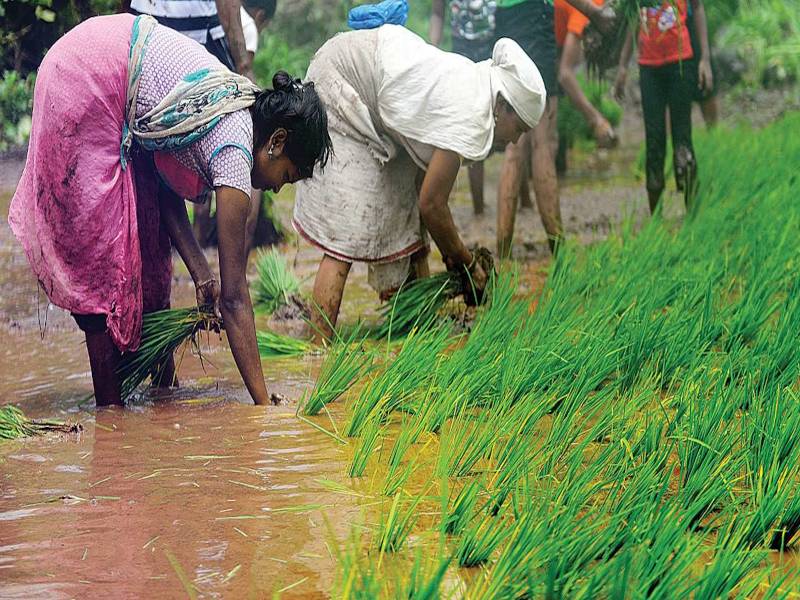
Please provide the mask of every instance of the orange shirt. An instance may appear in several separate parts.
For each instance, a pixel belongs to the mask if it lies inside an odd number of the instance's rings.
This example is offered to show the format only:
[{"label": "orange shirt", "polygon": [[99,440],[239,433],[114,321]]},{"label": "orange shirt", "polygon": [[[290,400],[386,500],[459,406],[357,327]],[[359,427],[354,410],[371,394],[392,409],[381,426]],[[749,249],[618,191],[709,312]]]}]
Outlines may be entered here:
[{"label": "orange shirt", "polygon": [[[554,20],[556,40],[558,47],[563,47],[566,39],[567,33],[572,33],[578,37],[581,37],[586,26],[589,22],[589,18],[571,5],[565,0],[554,0]],[[603,0],[593,0],[598,5],[603,5]]]}]

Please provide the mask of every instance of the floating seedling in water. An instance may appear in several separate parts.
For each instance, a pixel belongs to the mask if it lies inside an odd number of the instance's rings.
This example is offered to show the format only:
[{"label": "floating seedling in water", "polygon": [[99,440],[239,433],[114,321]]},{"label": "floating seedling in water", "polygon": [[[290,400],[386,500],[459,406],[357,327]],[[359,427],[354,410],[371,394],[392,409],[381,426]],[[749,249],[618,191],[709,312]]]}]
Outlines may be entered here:
[{"label": "floating seedling in water", "polygon": [[10,405],[0,406],[0,440],[9,440],[51,433],[78,433],[83,430],[81,424],[71,424],[48,420],[29,419],[18,407]]}]

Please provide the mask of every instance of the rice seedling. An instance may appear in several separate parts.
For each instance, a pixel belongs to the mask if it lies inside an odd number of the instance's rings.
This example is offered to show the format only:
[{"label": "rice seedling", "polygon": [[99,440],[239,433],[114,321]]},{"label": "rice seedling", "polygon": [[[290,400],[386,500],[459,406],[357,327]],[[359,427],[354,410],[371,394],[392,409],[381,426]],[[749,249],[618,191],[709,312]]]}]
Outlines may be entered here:
[{"label": "rice seedling", "polygon": [[72,424],[49,420],[31,419],[25,415],[23,411],[17,407],[12,405],[0,406],[0,440],[9,440],[51,433],[76,433],[82,430],[82,426],[78,424]]},{"label": "rice seedling", "polygon": [[312,345],[310,341],[299,339],[265,330],[261,330],[256,332],[259,353],[262,358],[273,358],[282,357],[301,356],[308,353],[312,350]]},{"label": "rice seedling", "polygon": [[187,309],[168,309],[143,315],[141,341],[137,351],[123,353],[117,372],[121,380],[121,397],[125,400],[131,397],[138,387],[150,376],[154,380],[158,380],[167,361],[179,347],[187,343],[191,344],[199,351],[196,337],[201,330],[219,329],[222,325],[221,319],[208,312],[195,308]]},{"label": "rice seedling", "polygon": [[484,513],[467,526],[460,535],[458,544],[455,550],[455,558],[459,566],[466,568],[474,567],[488,563],[497,549],[508,537],[512,531],[509,525],[505,524],[502,519]]},{"label": "rice seedling", "polygon": [[377,547],[381,554],[396,552],[402,547],[412,530],[417,518],[416,509],[423,496],[416,496],[404,507],[400,506],[402,493],[398,492],[394,497],[388,515],[381,519],[376,538]]},{"label": "rice seedling", "polygon": [[316,415],[326,406],[340,397],[359,379],[367,375],[372,368],[373,354],[364,350],[359,329],[355,329],[346,339],[336,341],[329,351],[323,364],[314,389],[303,403],[302,408],[303,413],[308,416]]},{"label": "rice seedling", "polygon": [[390,339],[403,337],[415,328],[426,328],[434,322],[438,314],[450,300],[459,294],[461,290],[460,276],[451,272],[445,272],[414,280],[402,287],[380,310],[381,323],[373,332],[374,339]]},{"label": "rice seedling", "polygon": [[361,437],[359,443],[356,447],[348,472],[349,477],[362,477],[366,469],[369,460],[373,453],[377,450],[384,431],[383,425],[378,417],[373,417],[367,423],[360,433]]},{"label": "rice seedling", "polygon": [[275,248],[265,251],[259,251],[256,263],[258,277],[254,285],[253,293],[254,305],[270,314],[283,305],[287,305],[292,301],[292,297],[298,295],[300,284],[288,265],[285,258]]}]

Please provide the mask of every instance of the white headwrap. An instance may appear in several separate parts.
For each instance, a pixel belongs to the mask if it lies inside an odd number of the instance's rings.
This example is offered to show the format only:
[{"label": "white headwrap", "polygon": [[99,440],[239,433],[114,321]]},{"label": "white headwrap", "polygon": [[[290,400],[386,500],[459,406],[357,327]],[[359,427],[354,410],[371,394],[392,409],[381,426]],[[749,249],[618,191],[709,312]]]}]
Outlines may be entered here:
[{"label": "white headwrap", "polygon": [[546,89],[539,70],[533,62],[515,41],[507,38],[502,38],[495,43],[493,50],[490,69],[492,85],[513,108],[519,117],[531,128],[537,125],[545,109],[546,97]]},{"label": "white headwrap", "polygon": [[[494,135],[494,110],[497,94],[501,94],[526,124],[532,127],[538,122],[544,109],[546,93],[542,79],[535,65],[516,43],[508,39],[500,39],[494,47],[493,58],[476,64],[463,56],[443,51],[429,44],[403,26],[385,25],[378,29],[377,68],[377,111],[384,126],[389,130],[423,144],[455,152],[468,161],[484,160],[492,148]],[[375,155],[392,156],[394,151],[376,136],[367,136],[375,139]],[[363,65],[364,73],[373,69],[369,66]]]}]

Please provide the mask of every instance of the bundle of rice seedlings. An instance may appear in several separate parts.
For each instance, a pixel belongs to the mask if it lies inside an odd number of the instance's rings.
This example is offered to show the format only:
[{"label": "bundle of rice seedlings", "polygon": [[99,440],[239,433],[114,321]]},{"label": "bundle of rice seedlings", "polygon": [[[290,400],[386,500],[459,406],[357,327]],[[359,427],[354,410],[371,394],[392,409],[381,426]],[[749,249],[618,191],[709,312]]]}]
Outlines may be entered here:
[{"label": "bundle of rice seedlings", "polygon": [[306,416],[312,416],[317,414],[328,404],[336,400],[343,394],[359,379],[365,376],[371,370],[373,354],[366,352],[357,340],[360,336],[360,330],[356,329],[345,339],[339,340],[330,350],[323,364],[315,387],[304,403],[302,410]]},{"label": "bundle of rice seedlings", "polygon": [[82,430],[82,426],[78,424],[63,423],[55,421],[29,419],[20,408],[10,405],[0,407],[0,440],[9,440],[54,432],[63,433],[76,433]]},{"label": "bundle of rice seedlings", "polygon": [[257,331],[257,341],[260,357],[265,358],[285,357],[294,356],[301,356],[311,351],[312,345],[309,341],[290,337],[265,330],[264,331]]},{"label": "bundle of rice seedlings", "polygon": [[255,305],[269,313],[273,312],[281,306],[290,304],[292,298],[299,293],[299,282],[288,265],[285,258],[274,248],[267,251],[260,251],[257,260],[257,268],[258,278],[254,286],[254,301]]},{"label": "bundle of rice seedlings", "polygon": [[423,328],[429,325],[448,301],[457,296],[461,291],[461,280],[457,274],[450,272],[444,272],[425,278],[414,280],[402,287],[380,310],[381,318],[381,323],[373,333],[374,339],[385,339],[401,337],[407,334],[415,327]]},{"label": "bundle of rice seedlings", "polygon": [[187,342],[192,343],[197,349],[196,336],[200,330],[219,329],[222,325],[221,319],[206,311],[195,308],[186,309],[168,309],[145,314],[143,320],[140,346],[136,351],[123,353],[117,372],[121,380],[121,398],[126,401],[149,375],[156,381],[163,371],[165,363],[180,346]]}]

